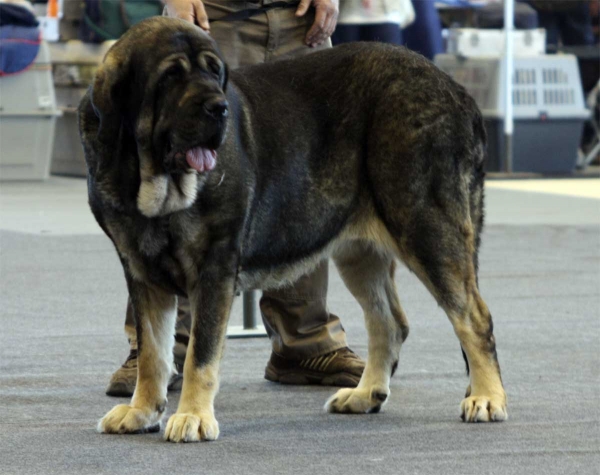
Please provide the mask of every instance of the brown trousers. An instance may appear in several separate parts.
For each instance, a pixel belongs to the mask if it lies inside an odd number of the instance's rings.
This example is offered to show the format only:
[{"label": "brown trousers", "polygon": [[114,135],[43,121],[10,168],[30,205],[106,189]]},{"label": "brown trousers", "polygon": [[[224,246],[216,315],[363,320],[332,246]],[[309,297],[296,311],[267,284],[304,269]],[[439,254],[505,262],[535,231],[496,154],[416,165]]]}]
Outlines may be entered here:
[{"label": "brown trousers", "polygon": [[[328,278],[328,262],[324,260],[312,274],[302,277],[292,286],[264,293],[260,301],[260,308],[264,324],[271,340],[273,351],[282,356],[293,359],[313,358],[347,346],[345,333],[338,317],[328,312],[326,305]],[[211,22],[211,35],[216,41],[229,66],[235,68],[285,58],[300,56],[332,45],[328,42],[316,48],[306,46],[304,39],[314,20],[314,10],[310,10],[303,18],[295,17],[295,8],[272,9],[243,21],[217,21],[222,17],[236,11],[258,8],[275,0],[240,1],[236,0],[205,0],[204,4],[209,18],[216,21]],[[180,363],[184,362],[191,321],[188,299],[180,298],[176,331],[175,360]],[[129,301],[126,315],[125,330],[132,347],[136,347],[135,318]]]}]

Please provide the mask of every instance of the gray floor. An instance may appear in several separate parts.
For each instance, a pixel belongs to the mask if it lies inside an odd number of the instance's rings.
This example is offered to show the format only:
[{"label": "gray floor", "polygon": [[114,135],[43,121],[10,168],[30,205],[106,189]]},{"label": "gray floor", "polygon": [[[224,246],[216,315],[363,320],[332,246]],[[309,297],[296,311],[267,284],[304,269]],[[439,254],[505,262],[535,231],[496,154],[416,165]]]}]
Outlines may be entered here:
[{"label": "gray floor", "polygon": [[[212,443],[178,445],[163,443],[160,434],[128,436],[99,435],[94,429],[96,420],[117,402],[102,393],[110,374],[128,353],[121,327],[126,296],[122,273],[108,239],[99,234],[85,207],[85,182],[55,179],[45,184],[0,185],[0,474],[200,473],[221,474],[597,474],[600,463],[600,200],[575,197],[488,188],[488,223],[483,240],[480,286],[494,317],[500,362],[509,398],[509,420],[501,424],[465,425],[458,419],[458,406],[467,383],[458,343],[444,315],[418,281],[404,269],[397,274],[400,296],[411,323],[411,334],[402,352],[399,372],[393,380],[391,401],[380,414],[365,416],[324,414],[322,405],[334,389],[317,387],[282,387],[263,380],[263,369],[270,352],[267,339],[229,340],[222,366],[222,387],[215,406],[221,427],[221,439]],[[331,310],[342,316],[352,348],[366,357],[366,338],[361,313],[332,268],[329,299]],[[175,411],[179,394],[170,394],[169,413]],[[240,322],[240,302],[236,303],[233,320]]]}]

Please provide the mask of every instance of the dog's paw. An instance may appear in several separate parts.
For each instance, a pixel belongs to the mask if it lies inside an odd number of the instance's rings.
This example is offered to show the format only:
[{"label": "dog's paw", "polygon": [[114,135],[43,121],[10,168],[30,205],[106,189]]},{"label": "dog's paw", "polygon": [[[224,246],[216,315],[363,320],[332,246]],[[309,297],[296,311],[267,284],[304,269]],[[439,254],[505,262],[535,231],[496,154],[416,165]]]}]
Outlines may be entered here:
[{"label": "dog's paw", "polygon": [[217,421],[211,413],[204,413],[199,416],[189,413],[176,413],[169,418],[164,435],[165,440],[173,442],[195,442],[200,440],[205,441],[216,440],[219,435],[219,426]]},{"label": "dog's paw", "polygon": [[116,434],[135,433],[156,432],[160,430],[160,417],[157,418],[140,409],[125,404],[121,404],[114,407],[98,422],[97,430],[102,433],[111,433]]},{"label": "dog's paw", "polygon": [[480,396],[472,396],[464,398],[461,404],[461,419],[465,422],[498,422],[505,421],[508,417],[506,406],[504,398]]},{"label": "dog's paw", "polygon": [[379,412],[381,408],[388,400],[390,393],[389,389],[379,388],[346,388],[340,390],[329,399],[324,407],[326,411],[334,413],[375,413]]}]

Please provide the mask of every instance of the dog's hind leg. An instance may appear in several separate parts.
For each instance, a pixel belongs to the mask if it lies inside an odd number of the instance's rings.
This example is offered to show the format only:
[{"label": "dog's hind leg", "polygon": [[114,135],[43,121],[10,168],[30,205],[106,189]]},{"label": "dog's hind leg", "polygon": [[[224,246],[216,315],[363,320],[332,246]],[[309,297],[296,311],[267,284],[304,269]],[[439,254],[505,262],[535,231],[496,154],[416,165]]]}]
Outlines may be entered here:
[{"label": "dog's hind leg", "polygon": [[483,165],[485,153],[485,128],[477,106],[464,90],[439,77],[433,87],[415,89],[411,95],[406,95],[406,88],[397,83],[390,86],[388,96],[372,114],[374,122],[368,139],[369,149],[367,164],[370,188],[378,214],[398,246],[399,256],[427,287],[447,314],[459,339],[470,368],[471,389],[461,406],[462,416],[465,421],[505,420],[507,416],[505,394],[501,380],[490,313],[479,293],[477,282],[477,257],[479,238],[483,223]]},{"label": "dog's hind leg", "polygon": [[411,235],[402,241],[403,259],[428,288],[447,314],[459,339],[470,370],[470,384],[465,398],[461,404],[461,416],[464,421],[471,422],[504,421],[507,417],[506,396],[502,383],[496,350],[492,319],[489,310],[479,293],[476,275],[476,232],[469,218],[461,225],[453,224],[444,213],[437,210],[430,210],[427,220],[422,220],[414,224]]},{"label": "dog's hind leg", "polygon": [[166,408],[167,398],[167,385],[172,372],[173,362],[174,328],[177,308],[176,297],[157,288],[152,288],[139,282],[135,282],[130,279],[129,288],[136,319],[138,346],[138,373],[136,386],[130,405],[122,404],[116,406],[99,421],[98,431],[109,433],[130,433],[153,432],[160,430],[159,424]]},{"label": "dog's hind leg", "polygon": [[394,282],[395,263],[392,254],[382,249],[376,249],[373,244],[353,242],[344,246],[334,255],[335,262],[347,287],[357,300],[363,309],[369,338],[367,365],[357,388],[340,390],[328,400],[325,407],[329,412],[360,413],[378,412],[387,401],[390,395],[389,382],[398,364],[399,352],[402,344],[408,334],[408,324],[404,313],[399,303]]}]

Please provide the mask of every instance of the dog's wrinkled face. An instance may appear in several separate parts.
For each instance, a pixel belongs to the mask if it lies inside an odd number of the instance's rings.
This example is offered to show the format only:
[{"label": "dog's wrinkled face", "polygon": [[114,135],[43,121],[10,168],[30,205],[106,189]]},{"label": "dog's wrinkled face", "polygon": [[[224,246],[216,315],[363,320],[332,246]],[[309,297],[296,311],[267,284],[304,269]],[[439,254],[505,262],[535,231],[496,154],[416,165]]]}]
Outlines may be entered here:
[{"label": "dog's wrinkled face", "polygon": [[135,25],[111,48],[96,76],[92,94],[93,107],[100,120],[98,140],[106,144],[117,141],[124,127],[132,134],[137,145],[141,181],[138,203],[141,212],[148,216],[156,216],[188,207],[194,201],[201,176],[216,167],[217,150],[225,138],[229,108],[225,95],[227,80],[227,68],[212,39],[199,28],[180,20],[161,17],[155,17]]},{"label": "dog's wrinkled face", "polygon": [[226,76],[224,63],[211,48],[198,49],[192,48],[190,53],[174,53],[163,60],[159,66],[159,77],[156,90],[155,121],[152,136],[154,151],[164,158],[165,167],[172,171],[184,168],[192,168],[199,172],[211,170],[215,166],[216,150],[222,142],[225,134],[228,111],[228,104],[224,94]]}]

